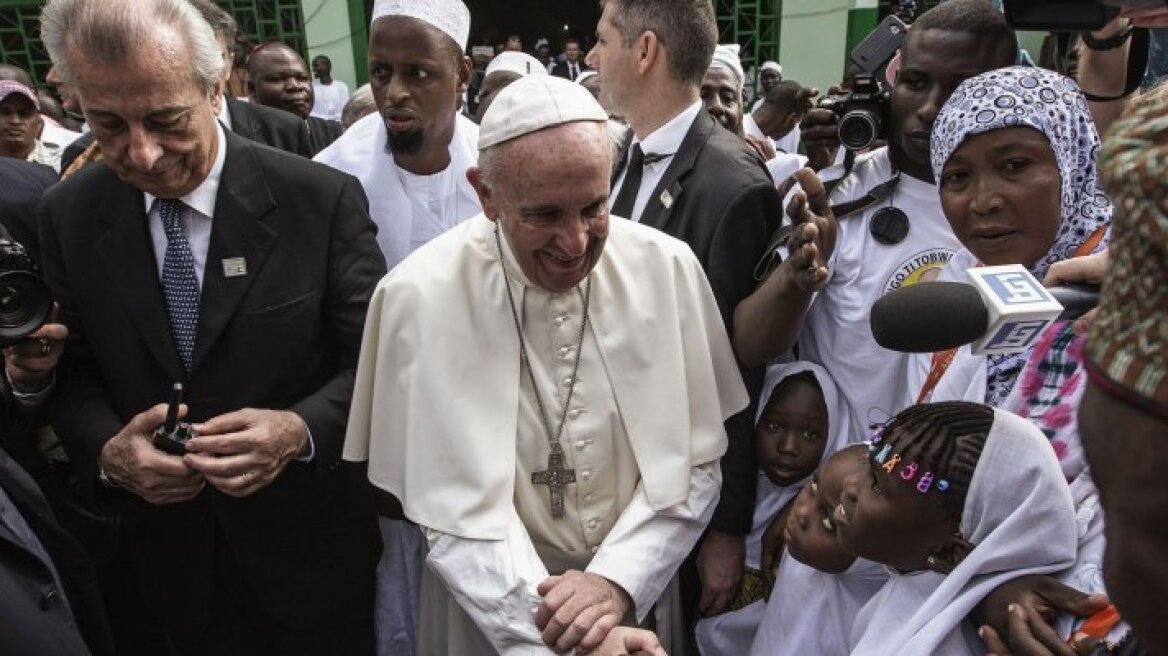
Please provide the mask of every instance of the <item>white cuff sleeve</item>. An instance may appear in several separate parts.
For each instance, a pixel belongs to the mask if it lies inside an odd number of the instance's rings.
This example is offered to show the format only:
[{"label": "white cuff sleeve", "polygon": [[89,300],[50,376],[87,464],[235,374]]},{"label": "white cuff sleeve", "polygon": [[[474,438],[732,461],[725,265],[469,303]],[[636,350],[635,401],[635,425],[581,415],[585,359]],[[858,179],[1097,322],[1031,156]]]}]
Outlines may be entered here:
[{"label": "white cuff sleeve", "polygon": [[426,528],[425,532],[429,547],[427,563],[462,609],[468,614],[494,648],[501,654],[532,655],[546,656],[554,653],[543,642],[541,633],[535,624],[535,615],[542,600],[536,591],[538,585],[548,578],[548,573],[516,512],[512,508],[505,539],[500,541],[476,540],[463,538]]},{"label": "white cuff sleeve", "polygon": [[619,585],[628,593],[634,604],[638,623],[642,623],[709,523],[720,495],[720,471],[718,463],[714,462],[691,469],[691,494],[685,502],[661,511],[652,510],[641,483],[586,570],[591,573],[598,574]]}]

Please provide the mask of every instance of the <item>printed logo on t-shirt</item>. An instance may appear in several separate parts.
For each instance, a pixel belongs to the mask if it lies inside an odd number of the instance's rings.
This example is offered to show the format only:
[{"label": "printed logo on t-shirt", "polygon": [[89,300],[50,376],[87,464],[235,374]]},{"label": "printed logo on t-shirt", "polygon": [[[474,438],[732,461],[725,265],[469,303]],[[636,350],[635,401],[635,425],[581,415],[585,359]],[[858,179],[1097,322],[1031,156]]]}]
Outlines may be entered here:
[{"label": "printed logo on t-shirt", "polygon": [[935,280],[940,274],[943,267],[954,254],[952,250],[938,248],[926,250],[915,254],[908,258],[898,266],[886,283],[884,293],[921,282],[927,282]]}]

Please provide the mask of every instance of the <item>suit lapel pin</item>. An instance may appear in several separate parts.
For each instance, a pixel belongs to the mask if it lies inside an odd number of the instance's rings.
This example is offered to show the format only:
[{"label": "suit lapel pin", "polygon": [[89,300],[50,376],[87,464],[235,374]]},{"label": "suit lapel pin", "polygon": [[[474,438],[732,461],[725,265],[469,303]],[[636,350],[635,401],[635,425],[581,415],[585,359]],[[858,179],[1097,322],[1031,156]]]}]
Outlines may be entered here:
[{"label": "suit lapel pin", "polygon": [[223,274],[225,278],[239,277],[247,275],[247,268],[245,258],[228,258],[222,260]]},{"label": "suit lapel pin", "polygon": [[674,202],[674,198],[673,197],[668,190],[662,192],[660,199],[661,204],[667,209],[671,208]]}]

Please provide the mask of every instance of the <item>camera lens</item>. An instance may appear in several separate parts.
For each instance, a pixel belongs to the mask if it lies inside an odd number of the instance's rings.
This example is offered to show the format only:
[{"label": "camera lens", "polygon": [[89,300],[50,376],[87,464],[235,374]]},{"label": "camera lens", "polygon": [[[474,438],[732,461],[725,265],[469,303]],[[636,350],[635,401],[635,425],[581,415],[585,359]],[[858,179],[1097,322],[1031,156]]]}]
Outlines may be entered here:
[{"label": "camera lens", "polygon": [[879,117],[867,110],[854,110],[841,117],[839,124],[839,136],[841,144],[851,150],[862,150],[870,146],[878,137],[881,125]]},{"label": "camera lens", "polygon": [[12,271],[0,274],[0,339],[9,340],[17,340],[22,339],[42,326],[48,318],[51,310],[51,294],[46,284],[35,275],[22,271]]}]

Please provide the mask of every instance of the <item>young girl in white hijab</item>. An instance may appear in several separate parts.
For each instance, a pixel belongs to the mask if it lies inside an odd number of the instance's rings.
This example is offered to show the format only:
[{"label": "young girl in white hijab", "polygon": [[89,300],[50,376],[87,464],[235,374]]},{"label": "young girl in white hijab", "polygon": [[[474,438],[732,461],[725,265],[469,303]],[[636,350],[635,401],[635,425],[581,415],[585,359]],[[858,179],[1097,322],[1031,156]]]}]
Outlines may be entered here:
[{"label": "young girl in white hijab", "polygon": [[852,633],[852,655],[895,654],[902,656],[979,656],[987,651],[966,617],[986,594],[1002,583],[1024,575],[1047,574],[1062,570],[1074,563],[1077,541],[1075,510],[1050,442],[1030,423],[1007,412],[965,401],[913,406],[896,416],[872,441],[867,472],[848,478],[834,519],[841,545],[852,554],[886,565],[891,578],[858,614]]},{"label": "young girl in white hijab", "polygon": [[784,533],[785,549],[774,586],[750,652],[751,656],[845,656],[849,650],[850,631],[859,610],[887,581],[888,575],[882,566],[845,552],[838,542],[832,514],[840,502],[844,481],[852,475],[861,475],[867,472],[868,448],[864,445],[852,445],[828,458],[793,502]]},{"label": "young girl in white hijab", "polygon": [[699,621],[694,630],[699,650],[704,656],[741,656],[749,651],[764,611],[771,573],[762,572],[762,539],[768,528],[788,507],[821,463],[848,443],[846,408],[834,382],[822,367],[807,361],[772,366],[768,369],[761,396],[755,431],[755,449],[759,465],[756,500],[752,532],[747,538],[745,568],[739,595],[729,612]]}]

